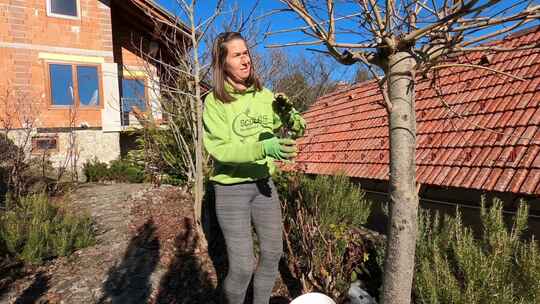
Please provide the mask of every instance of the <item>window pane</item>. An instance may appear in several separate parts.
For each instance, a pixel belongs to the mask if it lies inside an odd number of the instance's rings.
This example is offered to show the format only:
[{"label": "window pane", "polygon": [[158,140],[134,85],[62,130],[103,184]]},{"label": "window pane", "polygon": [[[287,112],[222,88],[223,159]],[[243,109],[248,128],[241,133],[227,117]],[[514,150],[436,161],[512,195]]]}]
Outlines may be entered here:
[{"label": "window pane", "polygon": [[99,95],[98,72],[97,67],[79,66],[81,67],[77,67],[77,71],[78,91],[80,100],[80,104],[86,106],[95,106],[99,105]]},{"label": "window pane", "polygon": [[130,112],[133,106],[137,106],[141,111],[146,111],[146,106],[145,87],[143,79],[123,79],[122,84],[122,90],[123,112]]},{"label": "window pane", "polygon": [[32,139],[33,143],[33,151],[36,152],[44,151],[49,150],[56,150],[57,148],[57,139],[53,137],[36,137]]},{"label": "window pane", "polygon": [[77,9],[77,0],[50,0],[51,6],[51,12],[57,14],[72,16],[76,17],[78,16]]},{"label": "window pane", "polygon": [[37,142],[37,148],[41,150],[45,150],[56,149],[56,140],[54,139],[38,139]]},{"label": "window pane", "polygon": [[50,67],[51,92],[52,102],[53,105],[73,105],[73,88],[72,69],[71,65],[51,64]]}]

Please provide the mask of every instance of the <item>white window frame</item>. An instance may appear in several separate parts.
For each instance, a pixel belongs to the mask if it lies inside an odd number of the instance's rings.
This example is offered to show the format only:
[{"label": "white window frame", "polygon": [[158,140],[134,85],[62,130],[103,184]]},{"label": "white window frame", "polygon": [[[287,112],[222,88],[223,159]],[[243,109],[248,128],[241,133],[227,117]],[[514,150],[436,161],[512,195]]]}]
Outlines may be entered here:
[{"label": "white window frame", "polygon": [[75,0],[76,2],[76,6],[77,16],[73,16],[60,14],[53,13],[51,10],[51,0],[46,0],[47,14],[47,16],[52,17],[68,19],[75,20],[80,20],[81,18],[81,13],[80,0]]}]

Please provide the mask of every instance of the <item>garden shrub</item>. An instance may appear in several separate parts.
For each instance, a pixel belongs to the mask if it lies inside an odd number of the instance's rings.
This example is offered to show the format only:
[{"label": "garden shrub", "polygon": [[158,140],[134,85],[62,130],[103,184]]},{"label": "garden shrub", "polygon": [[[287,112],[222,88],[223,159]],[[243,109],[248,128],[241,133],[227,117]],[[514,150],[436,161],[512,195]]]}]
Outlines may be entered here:
[{"label": "garden shrub", "polygon": [[482,198],[480,212],[482,227],[481,237],[475,238],[472,229],[463,225],[459,209],[456,216],[447,216],[431,215],[425,211],[421,211],[419,219],[419,230],[416,254],[416,273],[414,283],[414,295],[417,303],[461,303],[465,304],[484,303],[540,303],[540,255],[537,242],[534,238],[530,240],[523,240],[523,233],[527,228],[528,208],[524,202],[520,204],[513,222],[511,229],[507,229],[503,216],[503,203],[496,198],[489,209]]},{"label": "garden shrub", "polygon": [[278,175],[274,177],[282,203],[285,222],[286,247],[285,251],[289,269],[301,283],[304,292],[315,290],[325,293],[336,299],[344,297],[351,282],[361,274],[365,274],[369,271],[367,266],[376,263],[372,255],[376,246],[361,233],[360,226],[366,223],[371,211],[371,202],[365,198],[365,193],[345,176],[319,176],[312,178],[302,174],[292,173]]},{"label": "garden shrub", "polygon": [[30,263],[38,264],[47,259],[58,256],[66,256],[76,250],[94,244],[94,231],[92,222],[89,216],[83,216],[68,214],[66,210],[51,203],[45,194],[22,197],[16,205],[0,214],[0,241],[3,245],[8,256]]},{"label": "garden shrub", "polygon": [[144,170],[137,166],[126,160],[120,160],[115,160],[111,162],[109,170],[110,179],[119,182],[140,183],[144,181]]},{"label": "garden shrub", "polygon": [[101,182],[105,181],[109,179],[109,174],[108,165],[105,163],[100,161],[96,158],[88,161],[83,165],[83,172],[86,177],[87,182]]},{"label": "garden shrub", "polygon": [[110,181],[136,183],[142,183],[145,179],[145,172],[143,168],[127,160],[120,159],[112,161],[109,165],[96,159],[92,159],[84,164],[83,170],[88,182],[99,182]]}]

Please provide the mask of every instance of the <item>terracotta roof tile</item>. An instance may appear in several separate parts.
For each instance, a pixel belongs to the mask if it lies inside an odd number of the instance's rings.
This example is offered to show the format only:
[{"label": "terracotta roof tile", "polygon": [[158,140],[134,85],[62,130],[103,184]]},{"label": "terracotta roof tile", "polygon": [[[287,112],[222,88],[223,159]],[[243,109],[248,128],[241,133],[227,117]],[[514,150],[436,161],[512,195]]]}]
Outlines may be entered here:
[{"label": "terracotta roof tile", "polygon": [[497,180],[496,185],[495,183],[494,189],[495,191],[504,192],[507,190],[507,187],[510,183],[512,178],[515,173],[515,169],[514,169],[509,168],[505,169]]},{"label": "terracotta roof tile", "polygon": [[469,179],[469,174],[472,169],[469,167],[461,167],[458,172],[458,173],[451,182],[451,184],[459,184],[461,185],[465,183],[465,180]]},{"label": "terracotta roof tile", "polygon": [[477,177],[480,173],[481,169],[480,167],[472,167],[466,179],[464,179],[462,183],[462,187],[466,188],[470,188],[473,182]]},{"label": "terracotta roof tile", "polygon": [[540,182],[540,169],[534,168],[530,170],[529,170],[528,174],[520,188],[520,192],[527,193],[531,193],[536,190],[537,187]]},{"label": "terracotta roof tile", "polygon": [[514,174],[506,190],[508,192],[519,192],[521,186],[525,180],[526,177],[529,170],[525,169],[518,169]]},{"label": "terracotta roof tile", "polygon": [[[431,75],[423,79],[420,75],[416,85],[417,150],[417,182],[425,184],[531,194],[540,194],[540,48],[523,51],[504,52],[493,55],[489,67],[497,69],[525,79],[519,80],[485,70],[456,67],[440,71],[437,81],[442,96],[437,96],[437,90],[433,89]],[[302,169],[311,173],[328,174],[341,170],[350,176],[378,179],[388,179],[389,167],[389,154],[388,121],[385,109],[381,105],[382,99],[374,80],[350,86],[322,97],[314,103],[304,115],[308,124],[307,136],[298,140],[301,148],[297,161]],[[540,41],[540,26],[527,33],[511,36],[494,44],[509,47],[517,45],[527,40]],[[457,58],[458,62],[477,64],[484,53],[471,53],[465,58]]]}]

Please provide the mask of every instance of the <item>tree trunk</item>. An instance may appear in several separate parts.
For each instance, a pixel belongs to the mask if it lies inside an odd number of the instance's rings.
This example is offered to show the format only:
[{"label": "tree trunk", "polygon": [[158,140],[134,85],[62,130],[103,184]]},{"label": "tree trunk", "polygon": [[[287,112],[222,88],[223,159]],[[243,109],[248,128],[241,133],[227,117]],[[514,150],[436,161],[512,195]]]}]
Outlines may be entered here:
[{"label": "tree trunk", "polygon": [[201,228],[202,210],[202,203],[204,192],[204,185],[203,166],[204,162],[203,155],[203,127],[202,114],[203,110],[201,86],[198,46],[194,24],[193,14],[191,15],[192,21],[192,41],[194,49],[193,57],[194,61],[194,72],[195,94],[195,101],[196,127],[195,164],[195,170],[194,197],[195,201],[194,208],[196,221],[199,228]]},{"label": "tree trunk", "polygon": [[389,64],[386,71],[388,78],[388,93],[392,107],[389,126],[390,144],[390,217],[388,227],[388,239],[384,269],[383,292],[383,304],[401,304],[410,303],[414,266],[415,248],[417,229],[418,196],[416,190],[415,158],[416,128],[414,97],[414,76],[413,71],[415,63],[414,59],[408,52],[399,52],[389,57]]},{"label": "tree trunk", "polygon": [[204,192],[204,185],[203,166],[204,162],[203,155],[203,128],[202,113],[203,109],[201,93],[201,84],[199,75],[200,71],[198,58],[198,54],[194,53],[194,68],[195,72],[194,76],[195,88],[195,114],[196,118],[195,147],[195,161],[194,184],[194,200],[195,198],[194,206],[195,218],[199,228],[201,227],[202,211],[202,203]]}]

